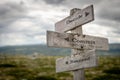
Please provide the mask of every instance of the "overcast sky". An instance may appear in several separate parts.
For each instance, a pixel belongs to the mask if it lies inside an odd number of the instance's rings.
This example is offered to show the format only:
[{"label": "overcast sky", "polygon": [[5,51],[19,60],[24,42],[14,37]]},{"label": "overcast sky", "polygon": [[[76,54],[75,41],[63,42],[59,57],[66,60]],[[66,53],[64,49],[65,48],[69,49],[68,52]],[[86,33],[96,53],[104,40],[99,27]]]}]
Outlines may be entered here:
[{"label": "overcast sky", "polygon": [[55,23],[60,20],[68,16],[69,16],[70,9],[75,8],[81,8],[81,9],[89,5],[93,4],[94,8],[94,10],[95,20],[91,22],[84,25],[83,26],[83,33],[89,35],[104,37],[108,38],[109,39],[109,43],[120,43],[120,0],[1,0],[0,3],[0,46],[13,45],[33,44],[42,44],[46,43],[46,32],[47,30],[51,30],[54,31]]}]

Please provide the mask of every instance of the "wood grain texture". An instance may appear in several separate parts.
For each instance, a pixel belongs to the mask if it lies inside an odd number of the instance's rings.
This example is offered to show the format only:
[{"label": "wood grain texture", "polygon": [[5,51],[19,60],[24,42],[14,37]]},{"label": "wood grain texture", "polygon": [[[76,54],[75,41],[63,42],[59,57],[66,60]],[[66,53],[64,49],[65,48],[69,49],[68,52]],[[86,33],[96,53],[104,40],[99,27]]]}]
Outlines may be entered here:
[{"label": "wood grain texture", "polygon": [[47,31],[47,45],[53,47],[69,48],[78,49],[84,49],[82,48],[87,49],[89,50],[94,48],[94,46],[96,50],[108,50],[109,48],[108,43],[108,39],[105,38],[92,36],[88,35],[84,35],[73,33],[60,33],[51,31]]},{"label": "wood grain texture", "polygon": [[91,5],[81,10],[77,10],[73,15],[71,15],[60,21],[55,24],[55,31],[60,32],[65,32],[72,29],[84,24],[94,20],[94,16],[93,5]]},{"label": "wood grain texture", "polygon": [[85,80],[85,74],[84,69],[80,69],[78,70],[74,70],[74,73],[73,80]]},{"label": "wood grain texture", "polygon": [[[85,72],[83,68],[82,69],[78,69],[73,71],[73,80],[85,80]],[[82,27],[83,26],[80,26],[76,28],[71,30],[72,33],[82,34],[81,35],[83,34]],[[71,51],[72,53],[70,54],[74,55],[79,54],[80,55],[84,53],[84,49],[80,50],[76,49],[72,49]]]},{"label": "wood grain texture", "polygon": [[[73,71],[73,80],[85,80],[85,72],[83,68],[82,69],[78,69]],[[76,49],[72,49],[71,51],[72,53],[70,54],[74,55],[79,54],[79,55],[84,54],[85,50],[83,49],[80,50]],[[70,31],[73,33],[81,34],[82,35],[83,34],[82,27],[83,26],[80,26]]]},{"label": "wood grain texture", "polygon": [[81,51],[78,51],[80,52],[75,55],[68,56],[63,58],[58,58],[56,61],[56,72],[60,72],[69,71],[80,69],[84,68],[88,68],[97,66],[97,58],[95,52],[95,50],[87,50],[86,52],[85,50],[83,54],[83,51],[81,55]]}]

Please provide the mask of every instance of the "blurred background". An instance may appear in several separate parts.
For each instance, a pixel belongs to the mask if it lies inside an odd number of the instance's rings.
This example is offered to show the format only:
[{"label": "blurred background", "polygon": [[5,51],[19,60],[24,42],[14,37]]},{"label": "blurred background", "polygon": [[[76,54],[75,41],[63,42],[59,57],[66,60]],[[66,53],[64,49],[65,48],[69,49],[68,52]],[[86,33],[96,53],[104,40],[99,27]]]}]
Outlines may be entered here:
[{"label": "blurred background", "polygon": [[71,50],[70,49],[60,48],[53,48],[47,47],[46,42],[46,31],[49,30],[54,31],[55,25],[55,23],[59,21],[68,16],[69,16],[70,10],[73,8],[78,8],[82,9],[92,4],[93,4],[94,8],[94,12],[95,20],[91,22],[84,25],[83,26],[83,33],[89,35],[95,36],[104,37],[109,39],[109,47],[110,47],[109,51],[96,51],[97,56],[98,54],[99,62],[99,66],[94,68],[86,69],[85,68],[86,72],[85,74],[86,80],[120,80],[120,26],[120,1],[118,0],[76,0],[72,1],[68,0],[1,0],[0,3],[0,80],[72,80],[72,76],[73,77],[71,72],[65,72],[56,74],[55,71],[55,60],[60,57],[66,56],[71,54]]}]

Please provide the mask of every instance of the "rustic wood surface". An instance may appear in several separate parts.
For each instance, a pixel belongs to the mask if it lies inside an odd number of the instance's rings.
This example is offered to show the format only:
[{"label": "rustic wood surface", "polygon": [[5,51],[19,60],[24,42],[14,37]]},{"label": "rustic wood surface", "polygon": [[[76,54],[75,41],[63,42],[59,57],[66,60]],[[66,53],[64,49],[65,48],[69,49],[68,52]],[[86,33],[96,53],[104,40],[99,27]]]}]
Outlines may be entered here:
[{"label": "rustic wood surface", "polygon": [[84,35],[73,33],[60,33],[51,31],[47,31],[47,45],[53,47],[69,48],[78,49],[83,49],[81,48],[88,49],[89,50],[94,48],[94,46],[96,50],[108,50],[109,48],[108,41],[109,40],[105,38],[92,36],[88,35]]},{"label": "rustic wood surface", "polygon": [[84,52],[79,50],[79,53],[76,53],[70,56],[67,56],[63,58],[58,58],[56,61],[56,72],[60,72],[69,71],[80,69],[84,68],[88,68],[97,66],[97,60],[94,48],[93,50],[88,50]]},{"label": "rustic wood surface", "polygon": [[[85,72],[83,68],[75,70],[73,72],[73,80],[85,80]],[[70,54],[75,55],[79,53],[79,55],[84,54],[85,50],[84,52],[84,49],[80,50],[74,49],[71,50],[72,53]],[[82,27],[83,26],[80,26],[76,28],[71,31],[73,33],[83,34]],[[71,9],[70,14],[72,11]]]},{"label": "rustic wood surface", "polygon": [[[108,50],[109,48],[108,43],[108,39],[100,37],[91,36],[87,35],[83,35],[82,30],[82,25],[89,22],[94,20],[94,16],[93,5],[91,5],[87,7],[81,10],[82,9],[75,8],[70,11],[70,16],[69,16],[64,19],[60,21],[55,24],[55,31],[57,32],[47,31],[47,45],[53,47],[70,48],[72,48],[72,51],[71,56],[63,57],[65,58],[60,58],[56,60],[56,72],[73,71],[73,79],[76,80],[85,80],[84,68],[94,67],[98,65],[97,60],[96,53],[95,55],[95,50]],[[68,32],[66,31],[71,31],[71,33],[65,33],[63,32]]]},{"label": "rustic wood surface", "polygon": [[94,20],[94,14],[93,9],[93,5],[91,5],[81,10],[78,10],[73,14],[60,21],[55,24],[55,31],[60,32],[65,32],[72,29],[84,24]]}]

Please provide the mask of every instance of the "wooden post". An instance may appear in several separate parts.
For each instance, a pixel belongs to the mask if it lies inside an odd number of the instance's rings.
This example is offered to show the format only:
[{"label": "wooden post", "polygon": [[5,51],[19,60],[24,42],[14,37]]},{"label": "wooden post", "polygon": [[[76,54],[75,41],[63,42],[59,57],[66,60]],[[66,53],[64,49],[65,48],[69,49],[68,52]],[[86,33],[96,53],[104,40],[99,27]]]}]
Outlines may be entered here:
[{"label": "wooden post", "polygon": [[80,69],[73,72],[73,79],[76,80],[85,80],[84,73],[84,69]]},{"label": "wooden post", "polygon": [[[76,80],[85,80],[84,73],[84,69],[81,69],[73,71],[73,79]],[[79,27],[73,30],[71,30],[71,33],[78,33],[82,35],[82,26]],[[75,49],[72,49],[72,55],[77,55],[75,54],[81,53],[81,55],[84,51],[84,49],[79,50]],[[81,47],[82,49],[82,46]]]},{"label": "wooden post", "polygon": [[[71,71],[73,71],[73,79],[76,80],[85,80],[85,77],[84,68],[94,67],[97,66],[97,62],[95,53],[95,49],[102,50],[107,50],[109,49],[108,44],[108,39],[104,38],[96,37],[85,35],[83,35],[82,29],[82,25],[89,22],[94,20],[93,5],[91,5],[83,9],[75,8],[70,11],[70,16],[69,16],[64,19],[60,21],[55,24],[55,31],[57,31],[58,32],[54,32],[48,31],[47,34],[47,45],[53,47],[59,47],[72,48],[72,51],[71,56],[68,56],[64,58],[60,58],[56,60],[56,72]],[[76,34],[71,34],[65,33],[63,33],[68,31],[71,31],[71,33],[75,33]],[[86,54],[84,53],[89,54],[89,59],[84,56]],[[94,49],[91,51],[89,50]],[[92,52],[92,56],[91,54]],[[79,41],[76,41],[77,40]],[[106,44],[103,44],[104,43]]]},{"label": "wooden post", "polygon": [[[80,69],[78,70],[74,70],[73,73],[73,80],[85,80],[84,73],[84,69]],[[72,30],[71,29],[71,33],[77,33],[82,35],[83,34],[82,30],[82,26],[80,26],[76,28]],[[82,53],[84,52],[84,49],[80,50],[82,51],[76,49],[72,49],[72,54],[70,55],[75,55],[79,53],[77,52]],[[75,8],[70,11],[70,15],[73,15],[77,10],[81,10],[79,9]],[[82,46],[81,47],[82,49]]]}]

